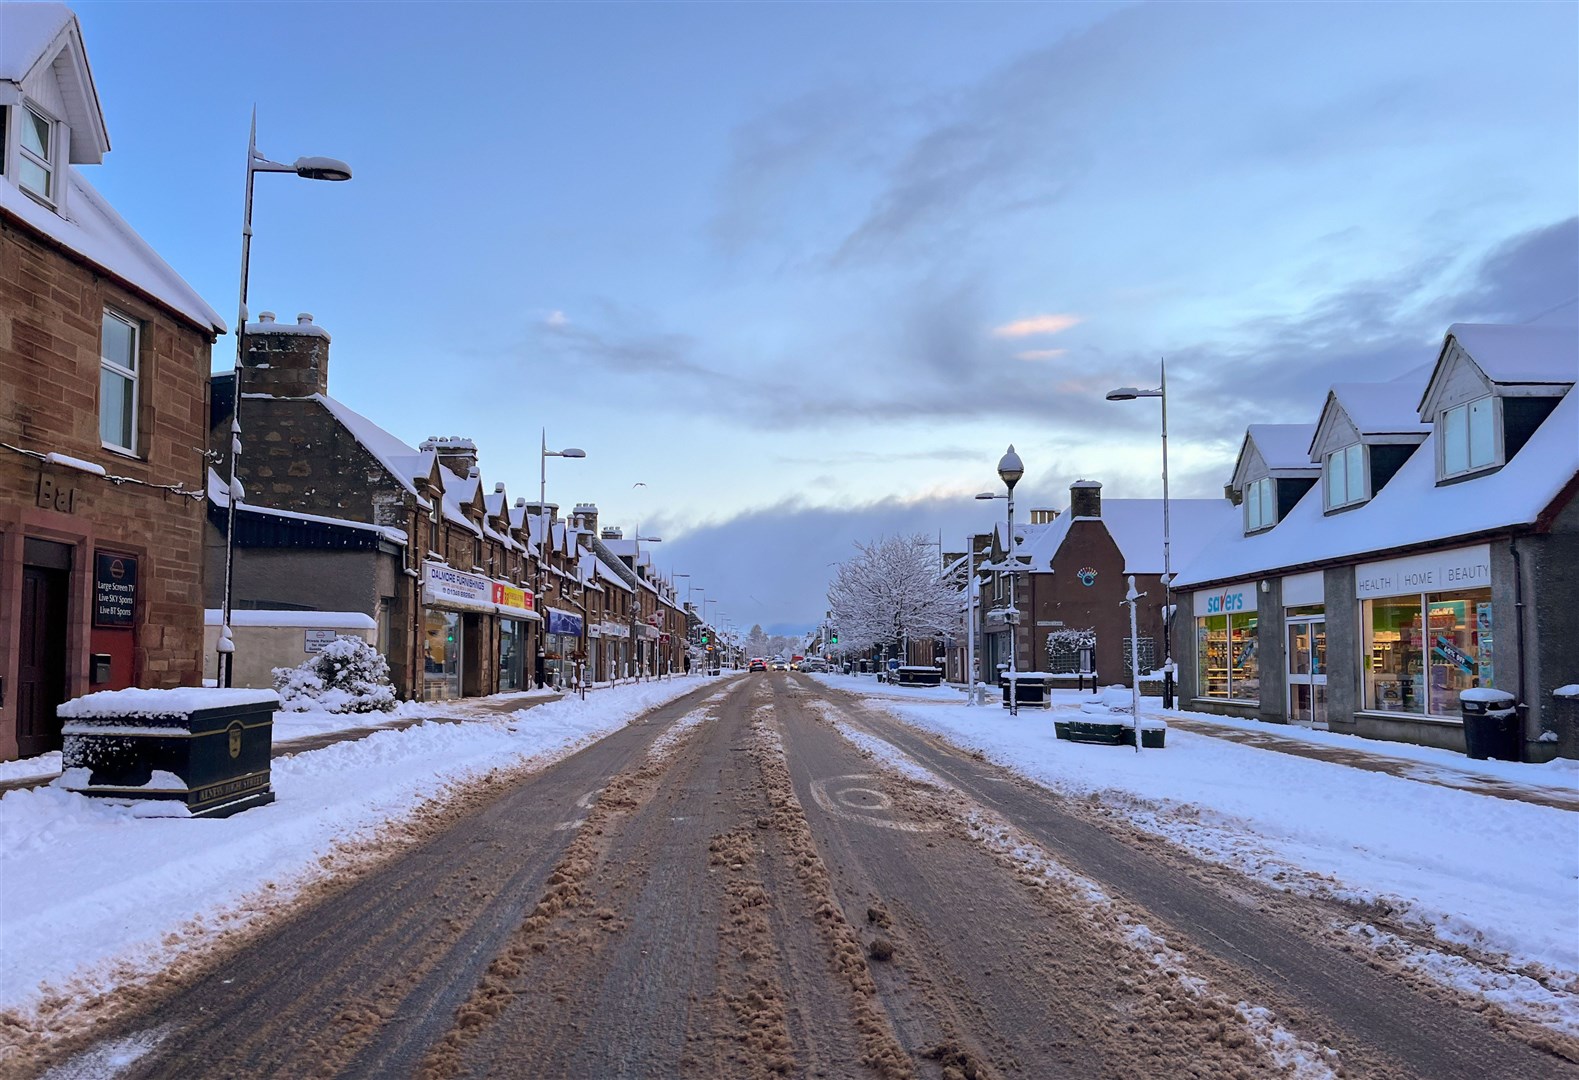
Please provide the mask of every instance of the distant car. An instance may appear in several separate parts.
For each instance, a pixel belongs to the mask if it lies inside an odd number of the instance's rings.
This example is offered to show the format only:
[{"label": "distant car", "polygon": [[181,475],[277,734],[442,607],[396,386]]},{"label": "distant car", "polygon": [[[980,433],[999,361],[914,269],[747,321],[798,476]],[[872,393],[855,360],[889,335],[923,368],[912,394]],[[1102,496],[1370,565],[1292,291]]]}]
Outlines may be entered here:
[{"label": "distant car", "polygon": [[749,672],[767,671],[768,667],[767,662],[762,658],[752,658],[749,662]]},{"label": "distant car", "polygon": [[772,669],[776,671],[789,671],[789,664],[785,661],[780,659],[772,661]]},{"label": "distant car", "polygon": [[809,673],[823,673],[827,672],[828,668],[827,664],[819,658],[807,658],[800,663],[799,670]]}]

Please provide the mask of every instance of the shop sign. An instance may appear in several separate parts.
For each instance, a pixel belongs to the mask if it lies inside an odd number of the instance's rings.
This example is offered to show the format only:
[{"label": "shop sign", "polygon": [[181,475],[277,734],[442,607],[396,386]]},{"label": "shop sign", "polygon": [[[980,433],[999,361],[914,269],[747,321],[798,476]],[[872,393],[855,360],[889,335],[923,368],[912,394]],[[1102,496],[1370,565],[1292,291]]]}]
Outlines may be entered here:
[{"label": "shop sign", "polygon": [[1356,596],[1362,600],[1375,598],[1490,587],[1491,582],[1489,544],[1358,565],[1355,569]]},{"label": "shop sign", "polygon": [[492,585],[492,602],[500,606],[529,611],[534,610],[534,594],[530,591],[506,583],[495,581]]},{"label": "shop sign", "polygon": [[1284,607],[1303,607],[1324,604],[1324,575],[1320,570],[1296,575],[1284,576],[1281,583],[1282,602]]},{"label": "shop sign", "polygon": [[1241,585],[1217,590],[1203,590],[1195,592],[1193,602],[1194,612],[1197,617],[1257,611],[1257,588],[1255,582]]},{"label": "shop sign", "polygon": [[548,617],[548,624],[547,633],[555,635],[566,635],[579,637],[582,633],[583,621],[581,616],[555,609],[549,609],[547,613]]},{"label": "shop sign", "polygon": [[424,586],[430,602],[439,604],[450,602],[464,605],[489,604],[493,602],[492,582],[485,577],[460,571],[444,564],[429,562],[424,565]]},{"label": "shop sign", "polygon": [[96,551],[95,556],[93,627],[131,628],[134,624],[137,586],[137,561],[134,557]]}]

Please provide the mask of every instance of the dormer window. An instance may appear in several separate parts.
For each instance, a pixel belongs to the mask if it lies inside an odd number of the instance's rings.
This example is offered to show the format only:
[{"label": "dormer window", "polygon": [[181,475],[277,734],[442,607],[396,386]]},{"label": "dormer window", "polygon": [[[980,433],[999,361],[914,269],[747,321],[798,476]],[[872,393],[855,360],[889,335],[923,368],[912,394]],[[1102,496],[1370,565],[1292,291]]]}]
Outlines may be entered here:
[{"label": "dormer window", "polygon": [[1441,476],[1445,478],[1477,471],[1496,464],[1496,450],[1494,398],[1487,396],[1444,411],[1441,415],[1440,424],[1442,450]]},{"label": "dormer window", "polygon": [[20,126],[18,145],[17,176],[20,187],[52,204],[55,200],[56,123],[30,106],[24,105],[18,111]]},{"label": "dormer window", "polygon": [[1269,528],[1275,524],[1277,516],[1275,489],[1275,481],[1270,477],[1264,477],[1247,485],[1244,492],[1244,500],[1246,524],[1245,529],[1246,534]]},{"label": "dormer window", "polygon": [[1328,510],[1350,506],[1364,501],[1367,496],[1364,451],[1363,444],[1355,443],[1329,453],[1325,460],[1325,484],[1326,506]]}]

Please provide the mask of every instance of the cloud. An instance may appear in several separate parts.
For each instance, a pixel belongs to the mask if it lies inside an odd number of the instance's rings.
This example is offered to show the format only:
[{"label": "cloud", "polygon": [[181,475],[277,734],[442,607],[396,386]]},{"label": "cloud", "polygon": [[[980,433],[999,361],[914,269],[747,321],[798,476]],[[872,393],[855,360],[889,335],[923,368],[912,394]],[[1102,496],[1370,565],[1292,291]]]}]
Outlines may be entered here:
[{"label": "cloud", "polygon": [[557,329],[563,328],[569,325],[570,320],[563,311],[557,310],[553,310],[544,318],[544,325],[550,328]]},{"label": "cloud", "polygon": [[1080,316],[1069,314],[1045,314],[1025,318],[995,327],[992,331],[993,336],[1004,338],[1019,338],[1038,335],[1055,334],[1079,324],[1082,320]]},{"label": "cloud", "polygon": [[1067,355],[1068,349],[1054,349],[1026,350],[1015,354],[1015,358],[1024,361],[1039,361],[1055,359]]}]

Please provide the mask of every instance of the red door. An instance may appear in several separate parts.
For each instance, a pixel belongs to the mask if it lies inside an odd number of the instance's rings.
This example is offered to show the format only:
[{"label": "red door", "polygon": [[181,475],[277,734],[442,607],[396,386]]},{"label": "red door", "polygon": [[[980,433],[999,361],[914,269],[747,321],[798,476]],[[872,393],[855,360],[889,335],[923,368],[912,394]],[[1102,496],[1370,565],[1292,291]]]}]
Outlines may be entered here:
[{"label": "red door", "polygon": [[61,726],[55,708],[66,698],[67,595],[69,575],[66,571],[24,565],[21,610],[20,658],[17,701],[18,749],[20,757],[29,757],[59,749],[62,745]]}]

